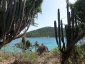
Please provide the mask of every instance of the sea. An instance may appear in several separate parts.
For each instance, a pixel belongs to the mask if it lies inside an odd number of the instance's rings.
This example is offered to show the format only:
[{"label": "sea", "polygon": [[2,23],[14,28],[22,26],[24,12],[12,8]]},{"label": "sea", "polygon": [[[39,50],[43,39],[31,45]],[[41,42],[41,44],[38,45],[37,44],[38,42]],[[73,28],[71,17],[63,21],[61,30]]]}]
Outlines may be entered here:
[{"label": "sea", "polygon": [[[46,46],[47,46],[49,51],[55,48],[57,48],[57,44],[55,38],[53,37],[32,37],[28,38],[25,39],[29,40],[32,44],[33,46],[36,41],[41,45],[42,43]],[[21,49],[16,47],[16,45],[14,44],[20,43],[22,39],[20,38],[13,40],[8,44],[3,47],[2,47],[1,51],[10,52],[21,52]],[[30,49],[32,49],[32,51],[34,51],[34,47]]]}]

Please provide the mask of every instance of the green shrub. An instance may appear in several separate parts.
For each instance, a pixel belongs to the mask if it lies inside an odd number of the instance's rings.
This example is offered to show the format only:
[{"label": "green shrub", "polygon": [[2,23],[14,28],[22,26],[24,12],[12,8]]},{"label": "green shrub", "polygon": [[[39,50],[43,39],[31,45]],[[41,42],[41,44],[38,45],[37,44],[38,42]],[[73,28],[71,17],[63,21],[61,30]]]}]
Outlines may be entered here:
[{"label": "green shrub", "polygon": [[32,62],[37,60],[38,56],[37,54],[31,52],[29,55],[29,58]]},{"label": "green shrub", "polygon": [[22,37],[22,42],[26,42],[27,41],[25,37]]},{"label": "green shrub", "polygon": [[60,53],[58,48],[53,48],[55,49],[51,50],[52,54],[55,55],[59,54]]},{"label": "green shrub", "polygon": [[25,52],[27,53],[22,53],[22,59],[25,60],[27,59],[31,61],[32,62],[36,61],[38,57],[38,55],[32,52]]}]

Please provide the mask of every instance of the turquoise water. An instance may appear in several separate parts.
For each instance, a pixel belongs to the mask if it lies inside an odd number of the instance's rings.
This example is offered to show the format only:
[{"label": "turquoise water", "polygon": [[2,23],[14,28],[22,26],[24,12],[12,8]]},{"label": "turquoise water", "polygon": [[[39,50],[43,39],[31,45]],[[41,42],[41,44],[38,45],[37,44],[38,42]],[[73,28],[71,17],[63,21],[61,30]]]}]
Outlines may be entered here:
[{"label": "turquoise water", "polygon": [[[36,37],[34,38],[26,38],[33,44],[34,44],[36,40],[37,42],[38,40],[39,44],[43,44],[42,43],[46,45],[47,46],[49,50],[53,50],[52,49],[57,47],[56,41],[55,38],[51,37],[53,38],[49,38],[43,37],[44,38],[40,37],[41,38]],[[3,50],[7,52],[20,52],[21,50],[22,49],[16,48],[15,44],[18,43],[20,43],[21,42],[21,38],[18,39],[16,39],[12,41],[1,49],[2,50]]]}]

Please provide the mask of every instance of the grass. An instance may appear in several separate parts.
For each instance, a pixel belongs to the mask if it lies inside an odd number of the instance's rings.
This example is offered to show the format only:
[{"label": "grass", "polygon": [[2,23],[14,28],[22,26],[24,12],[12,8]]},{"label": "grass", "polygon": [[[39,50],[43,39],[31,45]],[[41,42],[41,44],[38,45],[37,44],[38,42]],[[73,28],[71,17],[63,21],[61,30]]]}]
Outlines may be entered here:
[{"label": "grass", "polygon": [[[30,62],[30,64],[32,64],[39,61],[37,61],[39,58],[39,57],[36,53],[29,51],[19,53],[15,53],[5,52],[4,54],[4,51],[0,51],[0,62],[5,59],[8,59],[10,57],[14,57],[12,56],[16,57],[16,61],[17,60],[14,64],[17,62],[21,61],[21,64],[27,62],[27,64]],[[43,59],[44,56],[44,61],[46,61],[47,60],[49,64],[52,64],[54,62],[57,63],[55,61],[51,62],[53,61],[49,61],[49,60],[57,57],[58,59],[58,56],[60,60],[60,58],[59,54],[60,56],[60,52],[58,48],[55,48],[53,49],[49,52],[45,52],[45,55],[41,55],[40,58],[40,59]],[[85,63],[85,44],[84,44],[80,46],[77,46],[76,49],[77,50],[79,55],[78,59],[80,63],[81,64]],[[68,60],[70,64],[72,64],[71,59],[70,57]],[[41,61],[42,61],[43,60],[41,60]]]},{"label": "grass", "polygon": [[55,48],[51,50],[51,54],[54,56],[55,56],[59,54],[60,54],[60,52],[58,48]]},{"label": "grass", "polygon": [[[13,53],[5,52],[5,53],[2,51],[0,51],[0,62],[3,60],[8,59],[10,57],[16,57],[16,61],[14,63],[18,64],[16,63],[20,61],[25,63],[26,62],[30,62],[30,64],[32,64],[37,61],[40,57],[40,56],[36,55],[38,54],[30,51],[28,52],[29,51],[18,53]],[[54,49],[50,52],[46,52],[45,55],[41,55],[41,58],[43,57],[47,59],[48,59],[55,55],[59,52],[58,49],[54,48],[56,49]],[[50,54],[51,54],[51,55],[50,56]]]},{"label": "grass", "polygon": [[38,57],[39,56],[35,53],[31,52],[26,52],[21,54],[23,60],[30,60],[32,62],[36,61]]},{"label": "grass", "polygon": [[9,53],[7,53],[0,51],[0,57],[3,57],[1,58],[6,59],[12,55]]},{"label": "grass", "polygon": [[7,60],[8,58],[15,57],[17,62],[21,61],[22,62],[28,62],[32,63],[36,61],[38,57],[38,55],[36,53],[30,52],[17,53],[12,53],[0,51],[0,62],[4,61],[2,60]]}]

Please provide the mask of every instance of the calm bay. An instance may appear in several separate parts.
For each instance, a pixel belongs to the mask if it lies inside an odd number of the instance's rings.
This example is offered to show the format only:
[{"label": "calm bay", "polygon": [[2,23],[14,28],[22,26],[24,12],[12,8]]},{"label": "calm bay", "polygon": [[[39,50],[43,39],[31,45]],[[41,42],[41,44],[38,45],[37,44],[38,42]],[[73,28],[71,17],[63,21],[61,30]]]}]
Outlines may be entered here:
[{"label": "calm bay", "polygon": [[[35,42],[38,41],[38,42],[41,46],[42,43],[47,46],[49,50],[51,50],[57,47],[56,41],[54,37],[30,37],[32,38],[27,38],[27,40],[29,40],[32,44],[33,46]],[[17,43],[20,43],[21,42],[21,38],[17,38],[19,39],[16,39],[12,41],[8,44],[4,46],[1,50],[3,51],[10,52],[20,52],[22,50],[18,48],[14,45]]]}]

